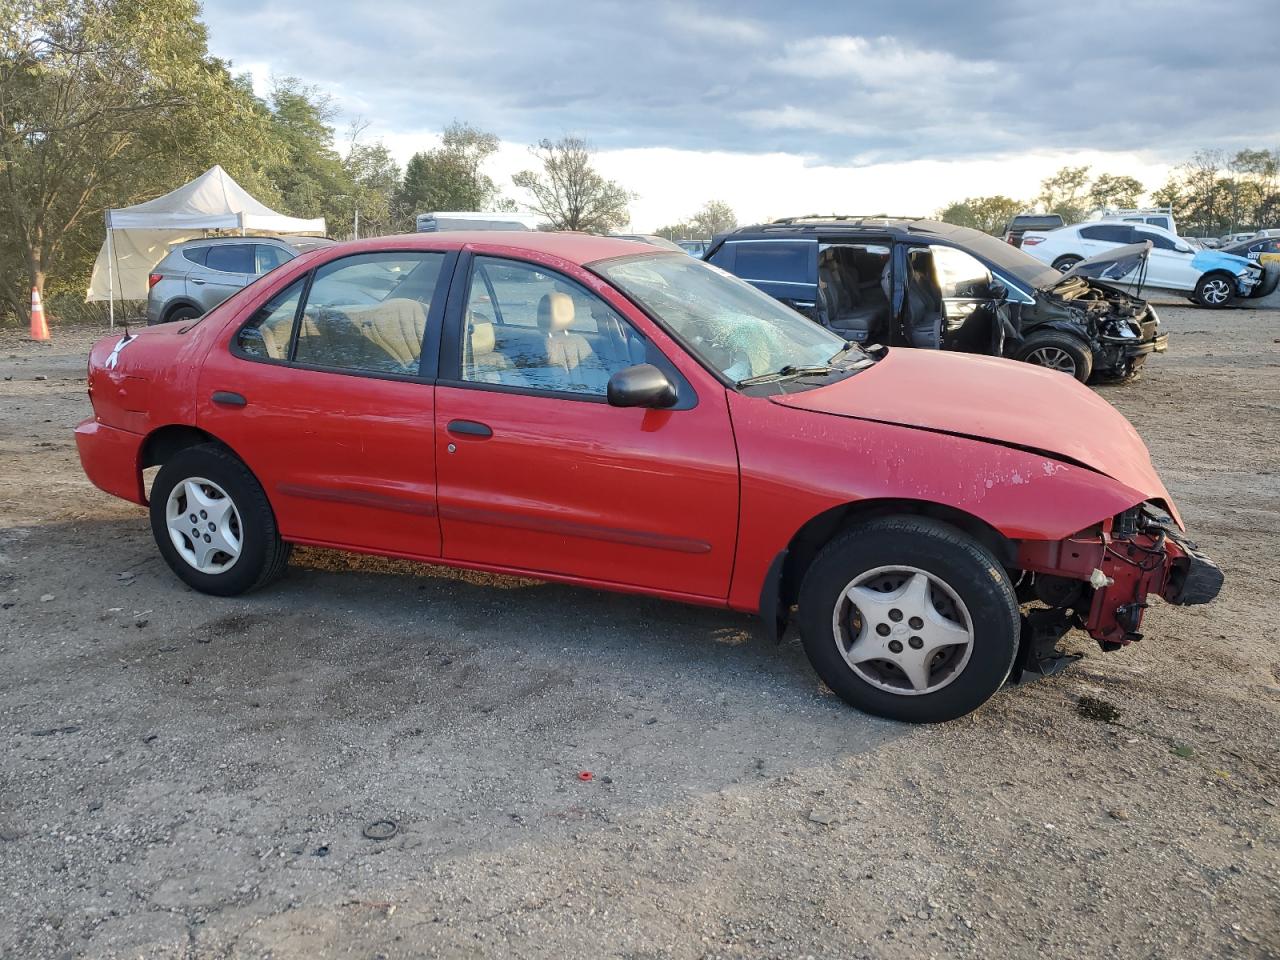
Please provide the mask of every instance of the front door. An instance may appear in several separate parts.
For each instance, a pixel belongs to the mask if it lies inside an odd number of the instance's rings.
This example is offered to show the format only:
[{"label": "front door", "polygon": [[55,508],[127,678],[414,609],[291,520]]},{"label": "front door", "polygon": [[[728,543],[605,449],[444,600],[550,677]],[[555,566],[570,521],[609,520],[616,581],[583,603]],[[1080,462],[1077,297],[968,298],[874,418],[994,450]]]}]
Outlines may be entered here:
[{"label": "front door", "polygon": [[231,446],[263,484],[285,539],[420,557],[439,557],[440,537],[435,497],[434,386],[426,373],[434,369],[434,350],[427,365],[422,364],[423,342],[437,342],[445,296],[435,294],[440,277],[448,278],[456,254],[390,251],[335,258],[276,291],[245,323],[232,324],[227,339],[213,347],[200,375],[198,425]]},{"label": "front door", "polygon": [[[444,558],[448,560],[540,572],[607,584],[623,584],[701,599],[725,599],[729,587],[737,527],[738,469],[724,389],[703,374],[701,390],[660,350],[647,320],[616,298],[612,304],[586,287],[587,275],[572,277],[536,264],[477,255],[459,266],[446,325],[436,397],[436,460]],[[617,408],[605,402],[610,374],[641,361],[660,366],[677,385],[680,401],[671,409]]]}]

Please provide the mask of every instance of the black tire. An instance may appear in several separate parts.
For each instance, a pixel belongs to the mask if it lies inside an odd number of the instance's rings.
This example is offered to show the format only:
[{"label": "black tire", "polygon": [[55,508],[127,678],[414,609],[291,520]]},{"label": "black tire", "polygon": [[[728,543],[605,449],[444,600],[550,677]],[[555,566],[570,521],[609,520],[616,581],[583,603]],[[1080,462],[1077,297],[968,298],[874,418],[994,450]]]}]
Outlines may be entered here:
[{"label": "black tire", "polygon": [[1077,264],[1081,262],[1084,258],[1074,255],[1065,255],[1058,258],[1053,262],[1052,266],[1064,274]]},{"label": "black tire", "polygon": [[169,323],[183,322],[195,319],[201,316],[203,312],[194,307],[184,305],[175,308],[168,313],[164,322]]},{"label": "black tire", "polygon": [[1015,359],[1039,365],[1071,375],[1082,383],[1088,382],[1093,370],[1093,356],[1089,346],[1078,338],[1060,331],[1041,331],[1030,335],[1020,344],[1014,355]]},{"label": "black tire", "polygon": [[[292,546],[280,539],[273,511],[261,485],[243,462],[219,443],[207,443],[183,449],[169,458],[156,476],[151,492],[150,513],[153,535],[164,559],[179,578],[198,591],[219,596],[234,596],[261,588],[282,575],[288,561]],[[220,487],[231,501],[238,516],[237,526],[241,544],[238,557],[222,572],[202,572],[183,557],[170,535],[167,510],[170,493],[187,479],[205,479]]]},{"label": "black tire", "polygon": [[[952,526],[921,517],[902,516],[878,519],[848,530],[831,541],[818,555],[807,572],[801,588],[798,618],[806,655],[823,681],[848,704],[865,712],[892,719],[917,723],[945,722],[972,712],[990,698],[1006,680],[1014,663],[1020,635],[1020,617],[1014,589],[1005,570],[985,547]],[[939,689],[917,694],[896,693],[871,683],[845,660],[833,623],[846,587],[870,571],[893,566],[912,567],[942,581],[962,600],[972,626],[969,657]]]},{"label": "black tire", "polygon": [[1209,273],[1201,277],[1196,285],[1194,293],[1194,300],[1197,304],[1212,309],[1221,309],[1232,306],[1236,298],[1236,288],[1234,276],[1224,273]]}]

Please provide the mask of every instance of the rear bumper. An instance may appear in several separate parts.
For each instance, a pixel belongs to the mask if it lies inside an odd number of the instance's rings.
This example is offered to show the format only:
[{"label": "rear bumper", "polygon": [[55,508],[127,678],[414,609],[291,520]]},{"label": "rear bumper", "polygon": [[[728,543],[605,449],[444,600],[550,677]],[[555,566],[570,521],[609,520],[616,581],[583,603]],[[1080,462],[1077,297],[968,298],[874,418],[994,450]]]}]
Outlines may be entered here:
[{"label": "rear bumper", "polygon": [[141,435],[107,426],[89,417],[75,428],[76,443],[82,466],[90,481],[100,489],[115,496],[143,505],[147,502],[143,488],[139,460],[143,439]]}]

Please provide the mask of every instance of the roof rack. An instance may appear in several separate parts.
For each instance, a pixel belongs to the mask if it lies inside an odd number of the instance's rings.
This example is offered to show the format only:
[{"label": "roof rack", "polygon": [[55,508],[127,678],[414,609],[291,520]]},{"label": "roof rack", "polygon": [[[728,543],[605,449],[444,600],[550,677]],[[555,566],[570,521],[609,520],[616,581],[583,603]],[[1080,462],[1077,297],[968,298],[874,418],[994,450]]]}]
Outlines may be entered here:
[{"label": "roof rack", "polygon": [[907,216],[883,214],[866,215],[862,214],[854,215],[836,214],[826,215],[812,214],[799,216],[779,218],[771,221],[764,226],[775,225],[785,225],[808,222],[861,222],[869,220],[881,221],[890,220],[911,220],[922,219],[917,216]]}]

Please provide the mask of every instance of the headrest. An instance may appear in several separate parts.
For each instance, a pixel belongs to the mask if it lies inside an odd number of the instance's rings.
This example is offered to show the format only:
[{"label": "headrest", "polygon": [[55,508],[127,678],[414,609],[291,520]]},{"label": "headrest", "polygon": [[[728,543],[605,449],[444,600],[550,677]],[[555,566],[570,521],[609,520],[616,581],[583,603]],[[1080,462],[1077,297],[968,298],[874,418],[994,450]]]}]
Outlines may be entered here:
[{"label": "headrest", "polygon": [[574,322],[574,307],[573,300],[566,294],[559,292],[552,292],[541,296],[538,307],[538,325],[544,332],[561,332],[568,329]]},{"label": "headrest", "polygon": [[495,347],[496,337],[493,323],[479,320],[471,322],[470,329],[470,341],[472,356],[479,357],[492,353]]}]

